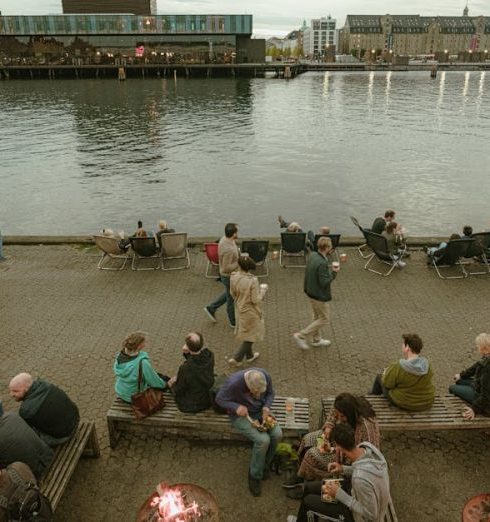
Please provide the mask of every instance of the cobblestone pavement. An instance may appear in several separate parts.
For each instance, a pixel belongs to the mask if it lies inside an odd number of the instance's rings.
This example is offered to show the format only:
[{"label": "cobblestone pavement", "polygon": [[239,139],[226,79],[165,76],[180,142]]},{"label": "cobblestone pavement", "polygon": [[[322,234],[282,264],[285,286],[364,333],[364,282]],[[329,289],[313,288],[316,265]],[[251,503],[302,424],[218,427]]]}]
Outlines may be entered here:
[{"label": "cobblestone pavement", "polygon": [[[223,308],[218,313],[218,324],[210,324],[201,308],[221,291],[221,284],[203,277],[204,254],[193,251],[191,270],[170,272],[103,272],[96,269],[97,255],[93,249],[65,246],[5,247],[7,261],[0,264],[0,333],[2,340],[1,395],[7,410],[16,407],[7,395],[7,381],[18,371],[28,371],[59,384],[78,402],[83,418],[95,419],[102,450],[101,459],[80,461],[56,513],[56,521],[134,521],[136,511],[158,481],[197,483],[213,492],[218,500],[224,522],[257,520],[284,521],[288,513],[295,513],[298,503],[285,497],[278,476],[265,483],[263,496],[256,500],[249,495],[246,483],[249,449],[242,446],[213,446],[178,440],[140,436],[124,436],[116,450],[109,450],[105,415],[114,397],[112,361],[126,333],[141,328],[151,336],[148,348],[155,366],[169,375],[177,371],[184,335],[193,328],[203,332],[208,346],[216,353],[217,373],[227,370],[225,361],[236,345]],[[422,253],[414,252],[405,270],[397,270],[387,279],[363,270],[361,260],[354,249],[345,249],[350,257],[333,285],[332,326],[326,334],[333,341],[331,348],[300,351],[291,340],[291,334],[311,319],[308,304],[302,290],[303,269],[280,269],[276,260],[271,262],[270,289],[265,308],[267,335],[261,346],[259,364],[270,371],[278,394],[310,397],[312,406],[312,426],[316,428],[321,397],[347,390],[360,394],[368,391],[375,373],[400,355],[402,332],[419,332],[425,343],[424,354],[432,360],[438,392],[444,393],[454,374],[477,358],[473,342],[477,333],[489,330],[490,278],[482,276],[443,282],[425,264]],[[384,438],[382,449],[390,465],[393,498],[400,522],[458,521],[465,501],[474,494],[490,490],[490,435],[472,431],[411,434],[393,434]]]}]

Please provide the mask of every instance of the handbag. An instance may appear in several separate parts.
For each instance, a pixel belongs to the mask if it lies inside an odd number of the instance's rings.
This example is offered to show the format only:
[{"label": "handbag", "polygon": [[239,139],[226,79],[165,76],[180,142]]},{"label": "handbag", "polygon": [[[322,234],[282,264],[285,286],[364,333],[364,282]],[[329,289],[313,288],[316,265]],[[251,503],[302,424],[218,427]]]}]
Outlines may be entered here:
[{"label": "handbag", "polygon": [[138,419],[143,419],[164,408],[165,404],[164,393],[163,389],[150,387],[143,391],[141,391],[143,377],[142,372],[142,362],[140,360],[138,374],[138,392],[131,396],[131,403],[134,415]]}]

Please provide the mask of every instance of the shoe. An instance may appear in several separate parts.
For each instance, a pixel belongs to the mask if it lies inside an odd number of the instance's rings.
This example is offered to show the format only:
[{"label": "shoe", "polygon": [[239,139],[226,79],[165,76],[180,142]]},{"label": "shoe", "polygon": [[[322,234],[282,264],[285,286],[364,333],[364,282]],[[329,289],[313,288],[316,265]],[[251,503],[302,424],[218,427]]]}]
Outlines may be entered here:
[{"label": "shoe", "polygon": [[399,268],[403,268],[406,267],[407,263],[403,261],[399,260],[397,264],[398,269]]},{"label": "shoe", "polygon": [[288,515],[287,520],[286,522],[297,522],[297,517],[294,515]]},{"label": "shoe", "polygon": [[314,347],[328,347],[331,345],[331,341],[326,339],[319,339],[318,341],[314,341],[310,344]]},{"label": "shoe", "polygon": [[309,346],[306,340],[298,333],[294,333],[293,336],[294,339],[299,348],[305,350],[309,349]]},{"label": "shoe", "polygon": [[251,363],[257,359],[259,357],[260,353],[258,352],[254,352],[252,357],[251,358],[247,358],[245,359],[247,363]]},{"label": "shoe", "polygon": [[242,365],[242,361],[239,361],[235,360],[237,359],[231,358],[227,361],[229,365],[233,366],[238,367]]},{"label": "shoe", "polygon": [[283,482],[281,486],[286,489],[298,488],[296,487],[301,486],[302,486],[305,480],[297,475],[295,475],[288,479],[287,481]]},{"label": "shoe", "polygon": [[249,472],[248,481],[249,490],[254,497],[258,497],[261,496],[261,481],[252,477]]},{"label": "shoe", "polygon": [[210,307],[206,306],[205,305],[204,310],[210,320],[215,323],[217,322],[215,315],[209,308]]},{"label": "shoe", "polygon": [[230,328],[235,329],[236,327],[236,325],[230,322],[228,322],[228,323],[230,327]]}]

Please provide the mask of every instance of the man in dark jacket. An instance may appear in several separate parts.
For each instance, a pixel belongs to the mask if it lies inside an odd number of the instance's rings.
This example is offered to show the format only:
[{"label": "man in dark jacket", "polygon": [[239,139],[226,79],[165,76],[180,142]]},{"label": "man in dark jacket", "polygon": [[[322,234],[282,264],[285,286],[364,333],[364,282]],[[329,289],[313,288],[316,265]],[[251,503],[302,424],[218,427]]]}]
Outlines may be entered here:
[{"label": "man in dark jacket", "polygon": [[38,480],[41,479],[54,456],[53,452],[17,413],[11,412],[3,414],[0,419],[0,468],[4,468],[17,461],[27,464]]},{"label": "man in dark jacket", "polygon": [[371,231],[375,233],[380,234],[386,229],[386,225],[394,220],[395,216],[395,211],[390,209],[385,212],[384,217],[377,217],[372,224]]},{"label": "man in dark jacket", "polygon": [[185,361],[180,367],[176,376],[171,378],[169,382],[169,386],[174,394],[177,405],[180,411],[188,413],[196,413],[205,410],[211,406],[211,400],[210,391],[214,383],[214,356],[211,351],[203,347],[204,343],[202,334],[197,332],[191,332],[186,336],[184,345],[182,350]]},{"label": "man in dark jacket", "polygon": [[9,384],[10,394],[15,400],[22,403],[19,410],[19,414],[38,434],[48,446],[56,446],[65,442],[73,435],[77,428],[79,421],[79,409],[71,400],[65,392],[53,384],[39,379],[34,380],[29,373],[21,373],[14,377]]},{"label": "man in dark jacket", "polygon": [[312,323],[298,333],[293,334],[293,338],[301,349],[308,349],[310,344],[316,347],[328,346],[331,344],[329,340],[321,338],[320,331],[329,322],[329,301],[331,301],[331,292],[330,287],[331,283],[335,278],[339,269],[338,263],[332,267],[332,272],[330,271],[327,258],[328,253],[332,250],[332,243],[330,238],[322,237],[318,240],[317,247],[317,252],[312,252],[309,258],[305,271],[304,290],[310,301],[312,307],[314,319]]}]

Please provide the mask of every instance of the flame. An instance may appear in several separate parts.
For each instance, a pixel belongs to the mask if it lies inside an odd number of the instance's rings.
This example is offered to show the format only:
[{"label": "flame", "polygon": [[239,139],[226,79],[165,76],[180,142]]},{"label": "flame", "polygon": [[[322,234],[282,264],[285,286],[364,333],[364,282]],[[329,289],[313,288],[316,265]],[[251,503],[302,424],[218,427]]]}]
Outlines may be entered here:
[{"label": "flame", "polygon": [[169,488],[164,490],[159,488],[160,496],[154,497],[151,502],[152,507],[158,506],[158,513],[159,515],[158,522],[193,522],[197,517],[201,517],[201,513],[198,505],[195,501],[186,507],[181,492],[177,489],[173,489]]}]

